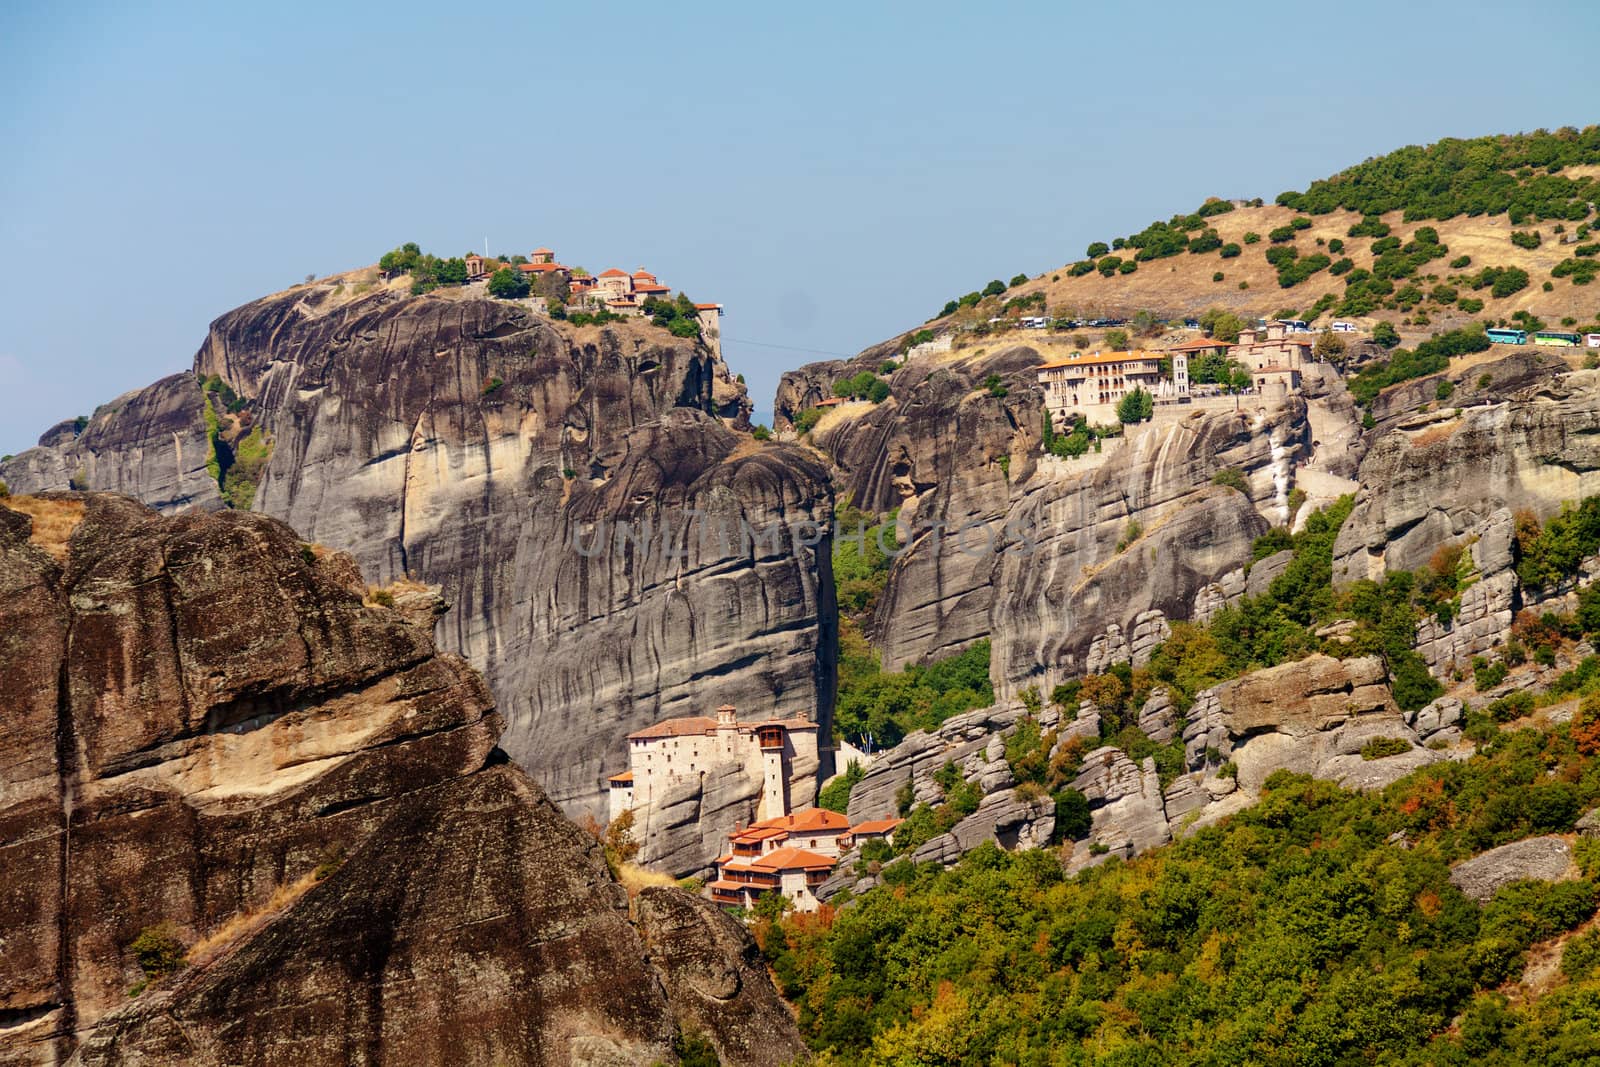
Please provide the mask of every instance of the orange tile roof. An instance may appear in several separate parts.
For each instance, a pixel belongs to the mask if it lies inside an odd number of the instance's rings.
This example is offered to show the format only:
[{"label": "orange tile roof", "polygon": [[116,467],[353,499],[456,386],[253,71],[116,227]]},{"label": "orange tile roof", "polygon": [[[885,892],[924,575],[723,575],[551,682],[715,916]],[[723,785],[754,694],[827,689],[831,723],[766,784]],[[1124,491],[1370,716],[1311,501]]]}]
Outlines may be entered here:
[{"label": "orange tile roof", "polygon": [[728,881],[730,880],[717,879],[708,884],[708,888],[714,891],[735,893],[750,892],[761,892],[765,887],[758,883]]},{"label": "orange tile roof", "polygon": [[654,282],[655,276],[642,268],[633,273],[632,277],[649,279]]},{"label": "orange tile roof", "polygon": [[845,398],[839,397],[831,397],[818,402],[815,407],[827,407],[845,403]]},{"label": "orange tile roof", "polygon": [[532,254],[535,255],[554,255],[553,250],[545,247],[542,247],[535,250]]},{"label": "orange tile roof", "polygon": [[634,780],[632,770],[611,776],[607,780],[616,783],[627,783],[631,784]]},{"label": "orange tile roof", "polygon": [[722,305],[715,303],[697,303],[694,305],[697,310],[710,310],[714,309],[720,311],[722,310]]},{"label": "orange tile roof", "polygon": [[1071,358],[1053,361],[1037,366],[1036,370],[1054,369],[1068,367],[1082,367],[1142,361],[1159,361],[1163,353],[1136,350],[1127,352],[1119,352],[1104,356],[1097,355],[1090,357]]},{"label": "orange tile roof", "polygon": [[759,871],[778,871],[798,869],[832,869],[836,864],[836,860],[810,851],[796,848],[783,848],[771,852],[757,860],[750,866]]},{"label": "orange tile roof", "polygon": [[1201,339],[1180,345],[1171,346],[1167,351],[1181,352],[1194,351],[1202,351],[1215,348],[1225,348],[1234,347],[1234,343],[1213,339]]},{"label": "orange tile roof", "polygon": [[730,835],[730,842],[742,844],[754,843],[787,836],[788,831],[778,828],[765,826],[761,824],[754,824]]},{"label": "orange tile roof", "polygon": [[714,719],[702,716],[676,718],[664,720],[644,729],[627,734],[628,740],[640,740],[705,734],[713,732],[717,725]]},{"label": "orange tile roof", "polygon": [[757,827],[778,829],[791,833],[830,830],[841,832],[849,830],[849,819],[842,814],[821,808],[812,808],[801,812],[772,818],[752,824],[752,828]]},{"label": "orange tile roof", "polygon": [[551,263],[527,263],[518,265],[518,269],[523,272],[530,273],[541,273],[558,271],[562,271],[567,268],[559,264]]},{"label": "orange tile roof", "polygon": [[877,834],[886,833],[893,830],[905,821],[899,818],[888,818],[877,820],[870,820],[857,825],[850,830],[854,834]]},{"label": "orange tile roof", "polygon": [[636,292],[669,292],[671,287],[657,284],[641,284],[634,287]]},{"label": "orange tile roof", "polygon": [[615,268],[611,268],[601,272],[600,277],[628,277],[627,273]]}]

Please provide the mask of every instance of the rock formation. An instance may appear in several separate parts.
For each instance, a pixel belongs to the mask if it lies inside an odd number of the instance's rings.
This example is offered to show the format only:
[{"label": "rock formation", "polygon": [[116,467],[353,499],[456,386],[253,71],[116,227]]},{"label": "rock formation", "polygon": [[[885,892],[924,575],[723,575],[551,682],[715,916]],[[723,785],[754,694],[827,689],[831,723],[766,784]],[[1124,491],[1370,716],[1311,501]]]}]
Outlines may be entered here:
[{"label": "rock formation", "polygon": [[[748,398],[710,351],[640,320],[579,328],[553,321],[526,305],[453,289],[413,299],[389,284],[345,281],[304,286],[246,305],[217,319],[195,360],[196,376],[215,376],[238,394],[244,415],[271,434],[272,451],[255,491],[253,508],[289,523],[309,540],[351,552],[370,584],[406,577],[437,585],[453,608],[439,623],[438,642],[484,670],[506,721],[505,748],[568,808],[597,811],[604,777],[626,767],[622,736],[657,719],[732,702],[753,718],[799,713],[829,724],[833,689],[834,615],[827,540],[809,526],[832,510],[827,472],[801,448],[757,444],[724,425],[747,425]],[[218,505],[217,483],[204,472],[210,449],[205,401],[195,376],[176,376],[105,407],[76,435],[70,423],[0,468],[15,493],[82,485],[120,488],[165,511]]]},{"label": "rock formation", "polygon": [[[1398,398],[1383,398],[1397,413],[1387,418],[1361,465],[1356,507],[1340,531],[1334,554],[1334,579],[1344,582],[1381,575],[1382,571],[1420,568],[1440,545],[1462,540],[1501,509],[1529,508],[1546,517],[1567,502],[1600,492],[1600,372],[1582,371],[1554,376],[1526,366],[1528,357],[1515,356],[1468,371],[1478,379],[1457,388],[1459,407],[1417,412]],[[1484,378],[1522,387],[1506,390],[1490,384],[1474,396],[1475,381]]]},{"label": "rock formation", "polygon": [[636,924],[593,839],[573,825],[496,746],[501,724],[483,681],[457,656],[436,652],[427,633],[393,609],[364,606],[362,577],[350,557],[312,547],[275,519],[230,511],[165,518],[121,496],[65,494],[0,503],[0,689],[8,699],[0,759],[0,864],[7,891],[0,899],[0,1063],[342,1064],[346,1063],[611,1064],[670,1062],[676,1032],[702,1032],[726,1063],[767,1064],[800,1046],[791,1022],[740,930],[699,900],[666,889],[644,899]]}]

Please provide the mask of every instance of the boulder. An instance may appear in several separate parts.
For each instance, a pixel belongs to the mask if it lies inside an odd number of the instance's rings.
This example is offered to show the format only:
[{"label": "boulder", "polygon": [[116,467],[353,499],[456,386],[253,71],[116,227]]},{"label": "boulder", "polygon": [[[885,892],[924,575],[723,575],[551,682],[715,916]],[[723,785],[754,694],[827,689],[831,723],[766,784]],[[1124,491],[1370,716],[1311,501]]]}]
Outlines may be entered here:
[{"label": "boulder", "polygon": [[1564,880],[1576,874],[1571,848],[1563,838],[1552,834],[1514,842],[1491,849],[1456,865],[1450,873],[1450,879],[1466,896],[1480,903],[1488,901],[1505,885],[1522,880],[1534,880],[1552,882]]}]

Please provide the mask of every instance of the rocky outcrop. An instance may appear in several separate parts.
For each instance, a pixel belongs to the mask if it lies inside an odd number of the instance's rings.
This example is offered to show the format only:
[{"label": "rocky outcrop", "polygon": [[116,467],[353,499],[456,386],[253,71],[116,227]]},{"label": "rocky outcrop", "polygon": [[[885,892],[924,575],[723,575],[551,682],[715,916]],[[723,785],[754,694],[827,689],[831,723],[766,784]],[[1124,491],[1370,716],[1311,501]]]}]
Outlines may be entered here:
[{"label": "rocky outcrop", "polygon": [[972,711],[950,718],[933,731],[917,731],[906,737],[899,745],[878,754],[866,770],[863,779],[852,788],[847,813],[852,824],[897,816],[898,810],[897,795],[909,782],[915,803],[938,803],[944,793],[932,777],[948,762],[955,764],[967,780],[977,780],[998,761],[990,758],[990,745],[998,736],[1002,741],[997,760],[1003,764],[1003,739],[1027,713],[1019,703]]},{"label": "rocky outcrop", "polygon": [[[888,669],[949,654],[990,633],[993,592],[991,574],[1008,507],[1018,486],[1029,477],[1039,452],[1043,402],[1033,371],[1041,358],[1031,347],[1012,345],[909,360],[889,377],[891,397],[856,414],[841,412],[820,423],[811,438],[835,466],[840,497],[869,512],[882,513],[898,507],[902,525],[914,533],[910,546],[897,559],[869,629]],[[783,376],[776,403],[780,425],[819,395],[830,395],[835,379],[880,365],[877,355],[870,353],[849,364],[814,364]],[[1007,395],[997,398],[983,385],[992,374],[1006,383]]]},{"label": "rocky outcrop", "polygon": [[1521,840],[1494,848],[1456,865],[1450,872],[1450,881],[1471,899],[1480,903],[1488,901],[1503,887],[1516,881],[1531,880],[1554,882],[1576,876],[1577,871],[1570,846],[1562,837],[1551,835]]},{"label": "rocky outcrop", "polygon": [[[0,970],[0,1062],[338,1064],[357,1062],[588,1064],[670,1061],[674,1032],[691,1025],[708,1033],[726,1062],[772,1063],[756,1046],[797,1047],[798,1039],[764,973],[747,965],[753,948],[699,900],[666,900],[637,928],[599,850],[496,745],[501,723],[481,678],[394,610],[363,606],[361,576],[348,556],[314,550],[281,522],[235,511],[164,518],[124,497],[64,495],[26,503],[33,518],[0,505],[0,673],[9,711],[0,752],[0,868],[15,891],[0,900],[6,947]],[[188,965],[146,987],[133,946],[143,936],[167,943]],[[736,985],[706,981],[716,955],[740,976]],[[714,948],[684,946],[699,926],[715,932]]]},{"label": "rocky outcrop", "polygon": [[774,993],[763,956],[742,925],[717,908],[675,889],[655,887],[643,890],[638,901],[639,923],[652,961],[661,972],[668,1000],[682,1032],[702,1034],[712,1042],[722,1063],[769,1067],[785,1067],[803,1061],[807,1052],[787,1006]]},{"label": "rocky outcrop", "polygon": [[1520,591],[1513,564],[1514,517],[1509,510],[1501,507],[1471,531],[1469,553],[1477,579],[1461,593],[1459,608],[1447,622],[1435,617],[1426,618],[1417,627],[1416,648],[1434,674],[1444,678],[1467,666],[1473,657],[1490,651],[1508,641]]},{"label": "rocky outcrop", "polygon": [[[830,515],[827,471],[801,448],[758,444],[728,427],[745,424],[749,401],[710,351],[640,320],[579,328],[552,321],[525,305],[455,289],[413,299],[387,284],[371,288],[331,282],[305,286],[244,306],[217,319],[195,360],[196,374],[221,377],[243,400],[244,410],[276,442],[255,491],[254,509],[288,522],[309,540],[351,552],[368,582],[383,585],[403,576],[439,586],[453,609],[438,622],[437,640],[485,671],[506,721],[505,748],[568,808],[597,811],[605,776],[626,768],[623,735],[661,718],[731,702],[752,718],[799,713],[828,725],[832,713],[834,620],[828,542],[809,525]],[[14,491],[62,487],[80,467],[89,486],[122,488],[165,510],[217,505],[216,484],[202,478],[208,447],[203,400],[192,376],[178,375],[99,412],[82,435],[60,434],[0,467]]]},{"label": "rocky outcrop", "polygon": [[1039,848],[1049,844],[1055,826],[1054,805],[1048,796],[1025,797],[1008,788],[984,796],[977,810],[964,818],[949,832],[927,841],[911,854],[912,863],[936,862],[949,866],[987,840],[1009,850]]},{"label": "rocky outcrop", "polygon": [[[1422,567],[1440,545],[1460,540],[1503,509],[1529,508],[1541,515],[1551,514],[1563,504],[1600,491],[1600,371],[1579,371],[1555,376],[1531,374],[1527,385],[1504,394],[1492,393],[1471,406],[1397,416],[1387,421],[1361,465],[1356,507],[1342,528],[1334,550],[1334,576],[1340,582],[1381,576],[1382,571]],[[1501,369],[1499,363],[1473,369],[1493,379]]]},{"label": "rocky outcrop", "polygon": [[206,464],[212,453],[203,414],[203,394],[193,374],[176,374],[104,404],[80,427],[73,419],[57,425],[40,437],[40,445],[0,464],[0,477],[16,494],[89,487],[126,494],[168,514],[190,507],[213,509],[222,506],[218,483]]},{"label": "rocky outcrop", "polygon": [[[1303,412],[1295,402],[1262,413],[1196,412],[1178,422],[1143,429],[1095,471],[1073,477],[1032,479],[1005,522],[1028,535],[996,553],[992,626],[996,690],[1011,695],[1032,684],[1047,693],[1055,685],[1122,656],[1095,650],[1101,635],[1115,650],[1111,627],[1136,636],[1126,651],[1131,659],[1138,644],[1147,654],[1165,621],[1189,618],[1200,592],[1249,560],[1252,542],[1270,527],[1263,509],[1285,516],[1281,501],[1291,477],[1293,459],[1305,447]],[[1244,474],[1249,493],[1211,483],[1213,474],[1226,467]]]}]

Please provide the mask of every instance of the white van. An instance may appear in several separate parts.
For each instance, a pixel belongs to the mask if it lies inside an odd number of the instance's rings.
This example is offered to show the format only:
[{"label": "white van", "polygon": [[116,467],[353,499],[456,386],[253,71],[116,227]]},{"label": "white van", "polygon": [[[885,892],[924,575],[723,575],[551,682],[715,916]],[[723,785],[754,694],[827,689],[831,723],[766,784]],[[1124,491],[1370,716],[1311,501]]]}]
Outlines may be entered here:
[{"label": "white van", "polygon": [[1332,331],[1338,333],[1353,333],[1357,332],[1357,327],[1352,323],[1345,321],[1334,321],[1331,326]]},{"label": "white van", "polygon": [[1049,323],[1047,317],[1035,316],[1033,317],[1023,317],[1021,320],[1021,326],[1025,329],[1045,329]]}]

